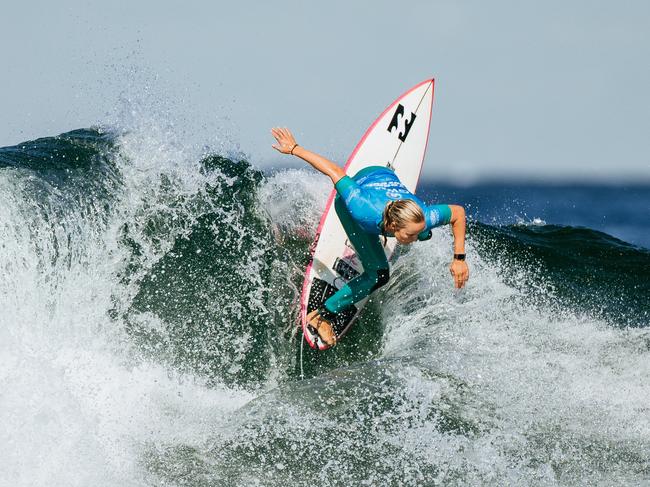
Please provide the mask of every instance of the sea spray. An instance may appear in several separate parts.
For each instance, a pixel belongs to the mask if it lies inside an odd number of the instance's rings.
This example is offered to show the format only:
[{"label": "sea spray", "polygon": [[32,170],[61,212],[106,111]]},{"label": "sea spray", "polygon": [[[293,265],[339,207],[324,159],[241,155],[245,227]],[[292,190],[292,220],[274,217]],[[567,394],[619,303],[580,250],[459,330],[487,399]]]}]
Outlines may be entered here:
[{"label": "sea spray", "polygon": [[590,230],[550,225],[488,225],[472,220],[467,241],[471,277],[466,290],[454,291],[448,269],[452,242],[447,228],[437,229],[429,242],[405,248],[392,267],[390,283],[376,293],[352,332],[335,348],[324,354],[308,352],[302,381],[297,360],[299,335],[294,334],[296,298],[313,233],[331,186],[326,178],[302,169],[265,175],[243,160],[185,147],[154,123],[142,123],[137,130],[81,130],[0,150],[0,303],[2,311],[0,354],[0,480],[7,485],[314,485],[556,485],[597,484],[636,485],[650,481],[648,398],[648,302],[638,297],[647,291],[650,253]]}]

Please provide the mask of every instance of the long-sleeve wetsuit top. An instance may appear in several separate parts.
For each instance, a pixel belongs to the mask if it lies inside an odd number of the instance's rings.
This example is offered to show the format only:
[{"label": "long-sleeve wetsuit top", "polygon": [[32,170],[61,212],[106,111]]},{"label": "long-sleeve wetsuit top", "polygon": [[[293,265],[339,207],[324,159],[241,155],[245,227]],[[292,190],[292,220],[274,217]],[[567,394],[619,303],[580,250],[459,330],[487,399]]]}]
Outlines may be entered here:
[{"label": "long-sleeve wetsuit top", "polygon": [[[426,240],[431,238],[431,229],[438,226],[449,223],[451,218],[451,208],[447,205],[427,205],[404,186],[393,171],[388,168],[379,166],[365,168],[352,178],[346,175],[337,182],[335,187],[345,204],[352,217],[364,231],[371,234],[378,235],[382,234],[382,221],[384,208],[389,201],[401,199],[410,199],[417,203],[422,209],[425,216],[426,227],[418,236],[418,240]],[[394,236],[390,233],[386,232],[386,236]]]}]

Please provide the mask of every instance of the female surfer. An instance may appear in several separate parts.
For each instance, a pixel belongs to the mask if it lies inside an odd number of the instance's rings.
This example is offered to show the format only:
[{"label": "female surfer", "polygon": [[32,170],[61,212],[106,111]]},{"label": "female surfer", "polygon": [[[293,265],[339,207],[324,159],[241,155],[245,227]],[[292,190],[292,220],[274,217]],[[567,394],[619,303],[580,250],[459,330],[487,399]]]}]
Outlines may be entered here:
[{"label": "female surfer", "polygon": [[287,128],[273,128],[271,132],[277,142],[271,146],[282,153],[297,156],[331,179],[338,194],[335,200],[335,210],[362,264],[364,272],[350,281],[327,300],[322,308],[312,311],[307,317],[308,322],[329,346],[336,344],[336,335],[332,326],[337,313],[360,300],[388,282],[389,276],[389,267],[379,235],[395,237],[399,243],[406,244],[431,239],[431,228],[451,223],[454,240],[454,255],[450,268],[456,288],[462,288],[470,275],[465,260],[465,211],[461,205],[428,205],[408,191],[391,169],[381,166],[372,166],[364,168],[352,177],[346,175],[342,167],[320,155],[301,147]]}]

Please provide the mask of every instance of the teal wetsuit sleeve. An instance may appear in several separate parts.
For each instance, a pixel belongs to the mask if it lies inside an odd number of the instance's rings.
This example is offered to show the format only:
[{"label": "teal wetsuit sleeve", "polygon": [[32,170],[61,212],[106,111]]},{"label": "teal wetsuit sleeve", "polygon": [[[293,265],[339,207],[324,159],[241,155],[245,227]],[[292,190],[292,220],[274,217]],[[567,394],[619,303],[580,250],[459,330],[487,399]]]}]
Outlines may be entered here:
[{"label": "teal wetsuit sleeve", "polygon": [[376,211],[366,193],[355,180],[346,175],[335,184],[335,188],[343,200],[346,207],[355,221],[360,222],[374,219]]},{"label": "teal wetsuit sleeve", "polygon": [[352,193],[359,189],[358,184],[349,176],[345,175],[335,184],[335,188],[344,200],[347,200]]},{"label": "teal wetsuit sleeve", "polygon": [[447,205],[429,205],[424,209],[426,225],[425,230],[418,235],[418,240],[423,241],[431,238],[431,229],[449,223],[451,219],[451,208]]}]

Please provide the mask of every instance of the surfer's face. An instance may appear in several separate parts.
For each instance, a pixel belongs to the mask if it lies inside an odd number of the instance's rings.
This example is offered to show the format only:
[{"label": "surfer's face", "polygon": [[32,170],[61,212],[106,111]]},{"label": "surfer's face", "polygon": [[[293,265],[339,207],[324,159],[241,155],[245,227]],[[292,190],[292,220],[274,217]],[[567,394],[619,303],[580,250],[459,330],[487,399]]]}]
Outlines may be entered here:
[{"label": "surfer's face", "polygon": [[394,235],[398,242],[402,244],[408,244],[412,243],[416,241],[419,233],[425,230],[426,225],[424,221],[420,222],[407,222],[405,226],[400,229],[395,231]]}]

